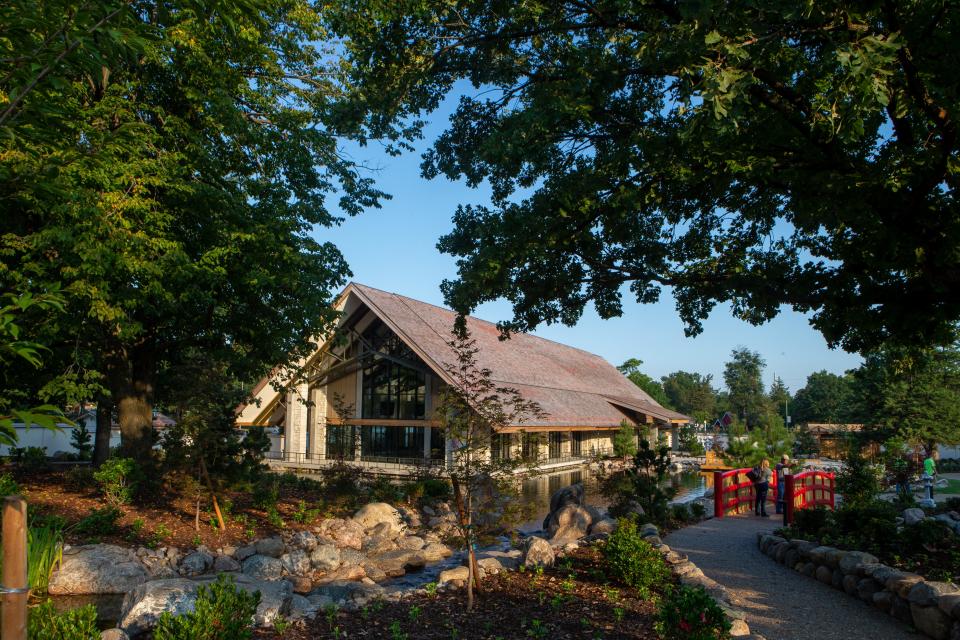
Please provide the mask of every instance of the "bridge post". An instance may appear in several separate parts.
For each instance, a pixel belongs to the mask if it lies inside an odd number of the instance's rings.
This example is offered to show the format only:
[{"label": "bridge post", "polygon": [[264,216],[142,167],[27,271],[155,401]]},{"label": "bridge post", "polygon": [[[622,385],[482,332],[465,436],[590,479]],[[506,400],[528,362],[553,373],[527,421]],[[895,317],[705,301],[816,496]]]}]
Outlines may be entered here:
[{"label": "bridge post", "polygon": [[714,471],[714,518],[724,518],[723,478],[723,471]]},{"label": "bridge post", "polygon": [[783,512],[783,520],[784,526],[788,526],[793,523],[794,513],[794,479],[793,475],[788,473],[784,477],[785,484],[784,497],[785,502]]}]

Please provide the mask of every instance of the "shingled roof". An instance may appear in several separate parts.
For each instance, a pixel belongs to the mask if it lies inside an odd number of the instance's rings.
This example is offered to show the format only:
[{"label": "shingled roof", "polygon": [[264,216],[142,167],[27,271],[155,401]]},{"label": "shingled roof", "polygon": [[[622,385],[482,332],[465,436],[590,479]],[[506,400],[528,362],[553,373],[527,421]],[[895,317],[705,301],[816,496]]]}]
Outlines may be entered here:
[{"label": "shingled roof", "polygon": [[[544,418],[524,423],[528,427],[614,427],[637,412],[665,422],[687,422],[689,417],[663,407],[600,356],[530,334],[517,333],[503,341],[495,324],[469,316],[466,325],[477,345],[477,365],[491,370],[493,379],[499,384],[517,389],[525,399],[538,402],[547,414]],[[445,367],[457,359],[448,344],[456,315],[452,310],[352,282],[345,290],[340,300],[353,293],[415,351],[437,374],[446,379]]]}]

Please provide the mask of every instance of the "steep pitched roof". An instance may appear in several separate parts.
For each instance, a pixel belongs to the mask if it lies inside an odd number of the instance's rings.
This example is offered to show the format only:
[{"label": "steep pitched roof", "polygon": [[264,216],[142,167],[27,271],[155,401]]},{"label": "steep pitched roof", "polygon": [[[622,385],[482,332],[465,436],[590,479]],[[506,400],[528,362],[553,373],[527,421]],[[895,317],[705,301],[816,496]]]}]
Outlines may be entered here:
[{"label": "steep pitched roof", "polygon": [[[665,421],[689,421],[686,416],[664,408],[600,356],[536,336],[521,333],[513,334],[509,340],[500,340],[500,330],[492,323],[468,316],[467,325],[478,349],[477,364],[492,371],[492,378],[502,385],[516,388],[526,399],[538,402],[548,415],[542,419],[524,423],[528,426],[617,426],[628,414],[623,408]],[[429,365],[442,377],[446,377],[445,367],[455,361],[455,355],[448,344],[456,315],[452,310],[352,282],[344,292],[343,297],[353,293],[375,313]]]}]

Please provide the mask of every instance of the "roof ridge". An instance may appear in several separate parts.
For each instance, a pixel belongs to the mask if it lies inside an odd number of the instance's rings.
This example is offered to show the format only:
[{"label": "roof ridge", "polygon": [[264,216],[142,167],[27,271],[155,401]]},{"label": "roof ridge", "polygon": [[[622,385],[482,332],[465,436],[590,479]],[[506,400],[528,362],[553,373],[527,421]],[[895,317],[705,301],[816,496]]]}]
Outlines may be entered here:
[{"label": "roof ridge", "polygon": [[[456,314],[456,311],[446,307],[414,298],[354,281],[350,281],[352,285],[369,289],[393,296],[402,300],[409,301],[429,306],[450,313]],[[575,350],[606,362],[609,362],[600,355],[581,348],[530,333],[526,332],[513,332],[513,335],[518,335],[537,340],[539,340],[560,346],[567,349]],[[471,315],[467,315],[468,320],[476,321],[500,330],[496,323]],[[422,318],[420,320],[427,324]]]}]

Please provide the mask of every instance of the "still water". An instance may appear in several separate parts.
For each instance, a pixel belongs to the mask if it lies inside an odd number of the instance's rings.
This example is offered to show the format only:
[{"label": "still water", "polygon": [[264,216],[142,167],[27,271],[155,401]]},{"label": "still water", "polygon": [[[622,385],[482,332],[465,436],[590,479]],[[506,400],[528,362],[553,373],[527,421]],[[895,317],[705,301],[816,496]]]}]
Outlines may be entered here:
[{"label": "still water", "polygon": [[[530,525],[537,524],[536,529],[549,512],[550,497],[559,489],[580,482],[584,485],[587,504],[604,507],[608,501],[600,494],[598,478],[585,467],[580,469],[550,474],[546,474],[523,480],[521,498],[526,503],[532,516]],[[698,499],[703,496],[707,488],[706,480],[708,474],[703,474],[697,471],[685,471],[671,475],[664,483],[664,487],[672,487],[676,492],[671,502],[683,503]],[[530,527],[524,526],[525,531]]]}]

